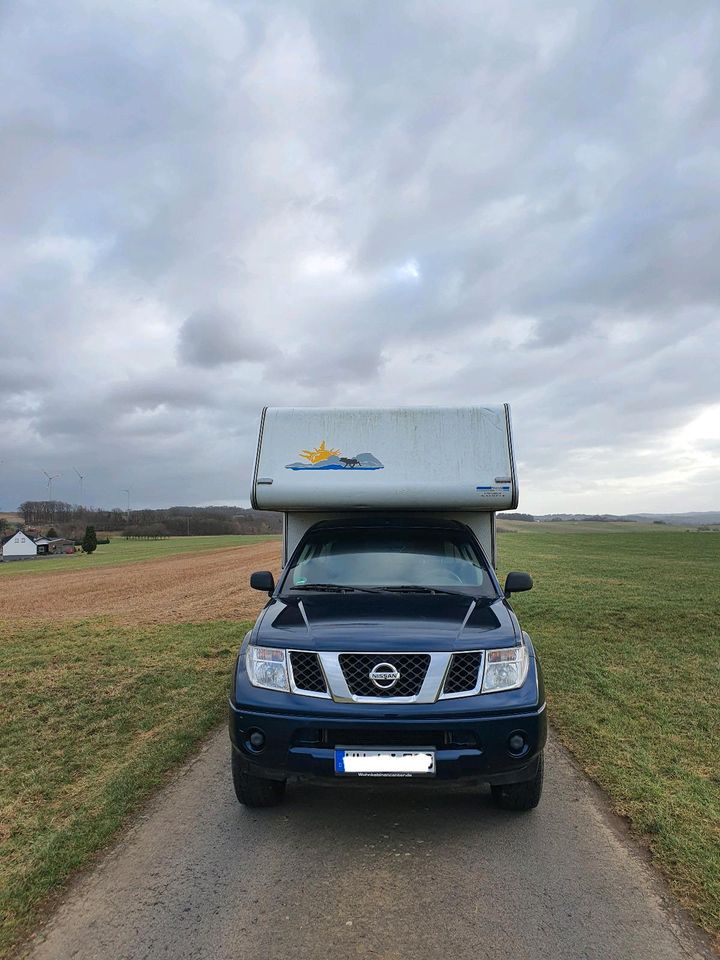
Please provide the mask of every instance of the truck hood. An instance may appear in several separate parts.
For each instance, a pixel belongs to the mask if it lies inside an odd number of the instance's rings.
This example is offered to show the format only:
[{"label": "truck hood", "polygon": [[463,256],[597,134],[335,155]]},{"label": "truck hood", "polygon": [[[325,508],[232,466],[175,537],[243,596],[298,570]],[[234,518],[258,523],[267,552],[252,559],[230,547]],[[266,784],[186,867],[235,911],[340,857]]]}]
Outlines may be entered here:
[{"label": "truck hood", "polygon": [[307,594],[298,599],[271,601],[260,616],[253,632],[253,643],[329,651],[379,652],[426,651],[448,651],[512,646],[518,644],[520,632],[515,616],[503,597],[492,601],[482,598],[473,605],[472,597],[436,594]]}]

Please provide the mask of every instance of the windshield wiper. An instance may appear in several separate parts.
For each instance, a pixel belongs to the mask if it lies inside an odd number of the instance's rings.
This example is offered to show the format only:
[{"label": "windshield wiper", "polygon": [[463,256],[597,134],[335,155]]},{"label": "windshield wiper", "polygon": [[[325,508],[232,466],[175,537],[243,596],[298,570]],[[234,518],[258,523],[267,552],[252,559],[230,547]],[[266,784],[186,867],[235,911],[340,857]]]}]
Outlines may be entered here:
[{"label": "windshield wiper", "polygon": [[288,589],[296,591],[353,592],[381,593],[385,592],[385,588],[362,587],[351,585],[320,583],[305,584],[295,585]]},{"label": "windshield wiper", "polygon": [[401,585],[382,588],[385,592],[416,593],[423,593],[450,595],[460,596],[478,601],[485,600],[494,601],[499,597],[487,597],[483,596],[477,597],[468,591],[442,587],[418,585]]}]

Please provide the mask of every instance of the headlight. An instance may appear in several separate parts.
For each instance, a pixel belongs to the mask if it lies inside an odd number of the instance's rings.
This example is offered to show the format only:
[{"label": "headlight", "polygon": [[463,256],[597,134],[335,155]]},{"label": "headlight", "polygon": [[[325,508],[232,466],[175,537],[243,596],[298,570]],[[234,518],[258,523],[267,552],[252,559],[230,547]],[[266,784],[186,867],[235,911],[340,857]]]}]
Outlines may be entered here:
[{"label": "headlight", "polygon": [[250,681],[254,686],[283,691],[289,691],[286,651],[283,649],[263,647],[250,644],[247,649],[246,660],[247,671]]},{"label": "headlight", "polygon": [[487,651],[486,663],[481,693],[495,692],[517,688],[523,684],[527,676],[529,659],[526,645],[525,646]]}]

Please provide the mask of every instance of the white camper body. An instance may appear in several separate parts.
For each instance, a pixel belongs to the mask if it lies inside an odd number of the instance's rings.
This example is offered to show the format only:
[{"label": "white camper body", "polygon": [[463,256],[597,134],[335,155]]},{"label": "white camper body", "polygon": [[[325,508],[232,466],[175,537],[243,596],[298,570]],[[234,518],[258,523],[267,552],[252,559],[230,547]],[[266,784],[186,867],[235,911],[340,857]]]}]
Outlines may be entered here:
[{"label": "white camper body", "polygon": [[283,563],[287,561],[304,532],[317,521],[351,516],[357,512],[417,514],[458,520],[471,527],[491,561],[495,562],[495,512],[517,507],[518,493],[508,404],[460,408],[423,407],[386,409],[266,408],[262,414],[251,498],[253,507],[284,513]]}]

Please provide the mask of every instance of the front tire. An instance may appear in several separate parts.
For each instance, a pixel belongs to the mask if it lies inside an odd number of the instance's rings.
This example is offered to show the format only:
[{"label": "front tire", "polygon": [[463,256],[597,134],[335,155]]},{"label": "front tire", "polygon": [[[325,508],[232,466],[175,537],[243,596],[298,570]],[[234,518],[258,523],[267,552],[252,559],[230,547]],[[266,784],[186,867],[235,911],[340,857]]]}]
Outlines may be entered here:
[{"label": "front tire", "polygon": [[278,805],[284,798],[286,782],[259,777],[248,773],[242,768],[236,751],[232,749],[231,758],[232,779],[237,800],[242,804],[250,808],[272,807]]},{"label": "front tire", "polygon": [[500,809],[516,811],[527,811],[536,808],[542,795],[544,772],[544,753],[540,752],[539,756],[536,774],[533,778],[527,781],[502,785],[491,785],[491,791],[494,802]]}]

